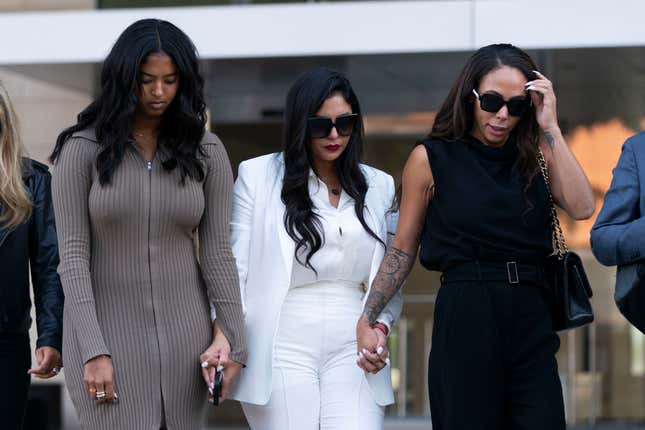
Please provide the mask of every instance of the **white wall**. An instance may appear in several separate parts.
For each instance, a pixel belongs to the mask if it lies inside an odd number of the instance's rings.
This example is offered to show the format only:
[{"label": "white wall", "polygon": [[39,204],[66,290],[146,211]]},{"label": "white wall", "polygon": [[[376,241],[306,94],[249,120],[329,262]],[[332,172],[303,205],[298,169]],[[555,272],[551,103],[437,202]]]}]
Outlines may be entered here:
[{"label": "white wall", "polygon": [[[55,84],[50,81],[39,80],[5,68],[0,68],[0,80],[9,93],[21,125],[21,134],[29,156],[40,161],[45,161],[52,149],[57,135],[63,128],[73,124],[78,113],[91,102],[92,94],[60,85]],[[54,73],[54,69],[50,68],[50,74]]]},{"label": "white wall", "polygon": [[4,45],[0,53],[0,64],[97,62],[103,59],[118,35],[129,24],[142,17],[157,17],[170,20],[186,31],[194,40],[203,58],[238,58],[292,56],[403,53],[470,50],[492,42],[510,41],[526,49],[562,47],[645,46],[645,26],[641,24],[645,13],[645,3],[641,0],[568,0],[564,1],[488,0],[454,1],[426,0],[418,1],[348,2],[134,9],[24,13],[0,15],[0,38],[17,42]]}]

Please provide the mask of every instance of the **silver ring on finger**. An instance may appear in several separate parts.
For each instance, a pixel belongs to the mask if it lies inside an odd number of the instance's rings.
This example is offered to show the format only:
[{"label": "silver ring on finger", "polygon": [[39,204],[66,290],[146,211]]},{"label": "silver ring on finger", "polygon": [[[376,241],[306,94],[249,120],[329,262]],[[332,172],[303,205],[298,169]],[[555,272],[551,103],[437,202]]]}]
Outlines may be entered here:
[{"label": "silver ring on finger", "polygon": [[106,397],[106,393],[103,391],[97,391],[95,395],[96,399],[101,399]]}]

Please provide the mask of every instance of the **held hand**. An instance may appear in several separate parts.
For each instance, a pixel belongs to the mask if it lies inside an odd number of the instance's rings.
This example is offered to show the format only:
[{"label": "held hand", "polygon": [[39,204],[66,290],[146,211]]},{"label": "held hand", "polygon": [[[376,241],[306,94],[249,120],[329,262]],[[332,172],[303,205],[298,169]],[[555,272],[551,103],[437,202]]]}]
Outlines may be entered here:
[{"label": "held hand", "polygon": [[199,357],[202,369],[202,375],[207,387],[210,387],[214,380],[215,372],[218,365],[220,365],[220,356],[224,354],[227,356],[230,354],[230,344],[219,328],[217,320],[215,323],[215,335],[212,343]]},{"label": "held hand", "polygon": [[556,101],[556,97],[553,88],[552,82],[539,72],[533,71],[537,79],[527,82],[526,87],[530,94],[536,113],[536,119],[542,130],[546,132],[558,128]]},{"label": "held hand", "polygon": [[84,370],[84,383],[87,390],[91,397],[96,400],[98,404],[109,403],[116,403],[118,397],[115,391],[114,378],[114,371],[111,357],[106,355],[100,355],[89,360],[85,363]]},{"label": "held hand", "polygon": [[231,389],[239,374],[242,368],[242,364],[228,358],[228,354],[220,357],[220,364],[223,368],[222,373],[223,377],[222,386],[222,390],[220,398],[220,402],[229,398]]},{"label": "held hand", "polygon": [[40,379],[47,379],[57,375],[59,373],[62,366],[62,361],[60,352],[55,348],[44,346],[35,350],[36,361],[36,365],[31,368],[28,373]]},{"label": "held hand", "polygon": [[207,386],[211,387],[214,381],[215,371],[218,366],[222,367],[222,390],[220,400],[221,402],[229,397],[231,388],[239,373],[243,365],[229,358],[231,349],[230,344],[221,330],[216,327],[216,333],[214,341],[200,357],[202,368],[203,376]]},{"label": "held hand", "polygon": [[378,339],[377,347],[375,351],[370,351],[366,349],[361,350],[359,356],[358,363],[360,367],[370,372],[375,374],[382,370],[389,362],[388,357],[389,353],[387,349],[387,340],[385,334],[377,328],[372,328]]},{"label": "held hand", "polygon": [[386,336],[378,329],[372,328],[363,314],[357,324],[357,365],[366,371],[376,373],[386,366],[388,354],[386,343]]}]

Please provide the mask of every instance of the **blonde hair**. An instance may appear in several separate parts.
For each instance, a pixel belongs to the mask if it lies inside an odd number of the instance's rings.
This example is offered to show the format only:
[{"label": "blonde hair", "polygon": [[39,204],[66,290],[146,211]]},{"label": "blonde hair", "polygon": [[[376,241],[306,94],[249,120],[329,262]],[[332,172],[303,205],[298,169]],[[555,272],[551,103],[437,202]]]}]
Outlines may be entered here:
[{"label": "blonde hair", "polygon": [[32,202],[23,181],[22,166],[23,148],[19,136],[17,118],[6,90],[0,82],[0,206],[3,210],[0,219],[0,228],[13,229],[25,221],[31,216],[32,208]]}]

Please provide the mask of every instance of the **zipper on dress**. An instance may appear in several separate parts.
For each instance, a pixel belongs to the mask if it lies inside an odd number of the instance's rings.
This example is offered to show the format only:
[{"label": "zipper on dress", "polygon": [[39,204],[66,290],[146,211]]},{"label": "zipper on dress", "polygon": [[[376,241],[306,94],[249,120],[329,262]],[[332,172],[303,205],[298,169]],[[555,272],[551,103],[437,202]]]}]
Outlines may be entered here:
[{"label": "zipper on dress", "polygon": [[[153,321],[157,340],[158,356],[161,364],[162,356],[161,347],[159,341],[159,332],[158,332],[156,315],[154,301],[154,289],[152,279],[151,254],[150,250],[151,232],[151,222],[152,200],[152,161],[146,160],[146,165],[148,172],[148,180],[149,184],[148,193],[148,199],[149,203],[148,210],[148,260],[149,278],[151,297]],[[165,420],[165,408],[164,401],[162,376],[160,372],[160,386],[159,384],[161,398],[162,420]],[[161,366],[159,370],[161,371]]]}]

